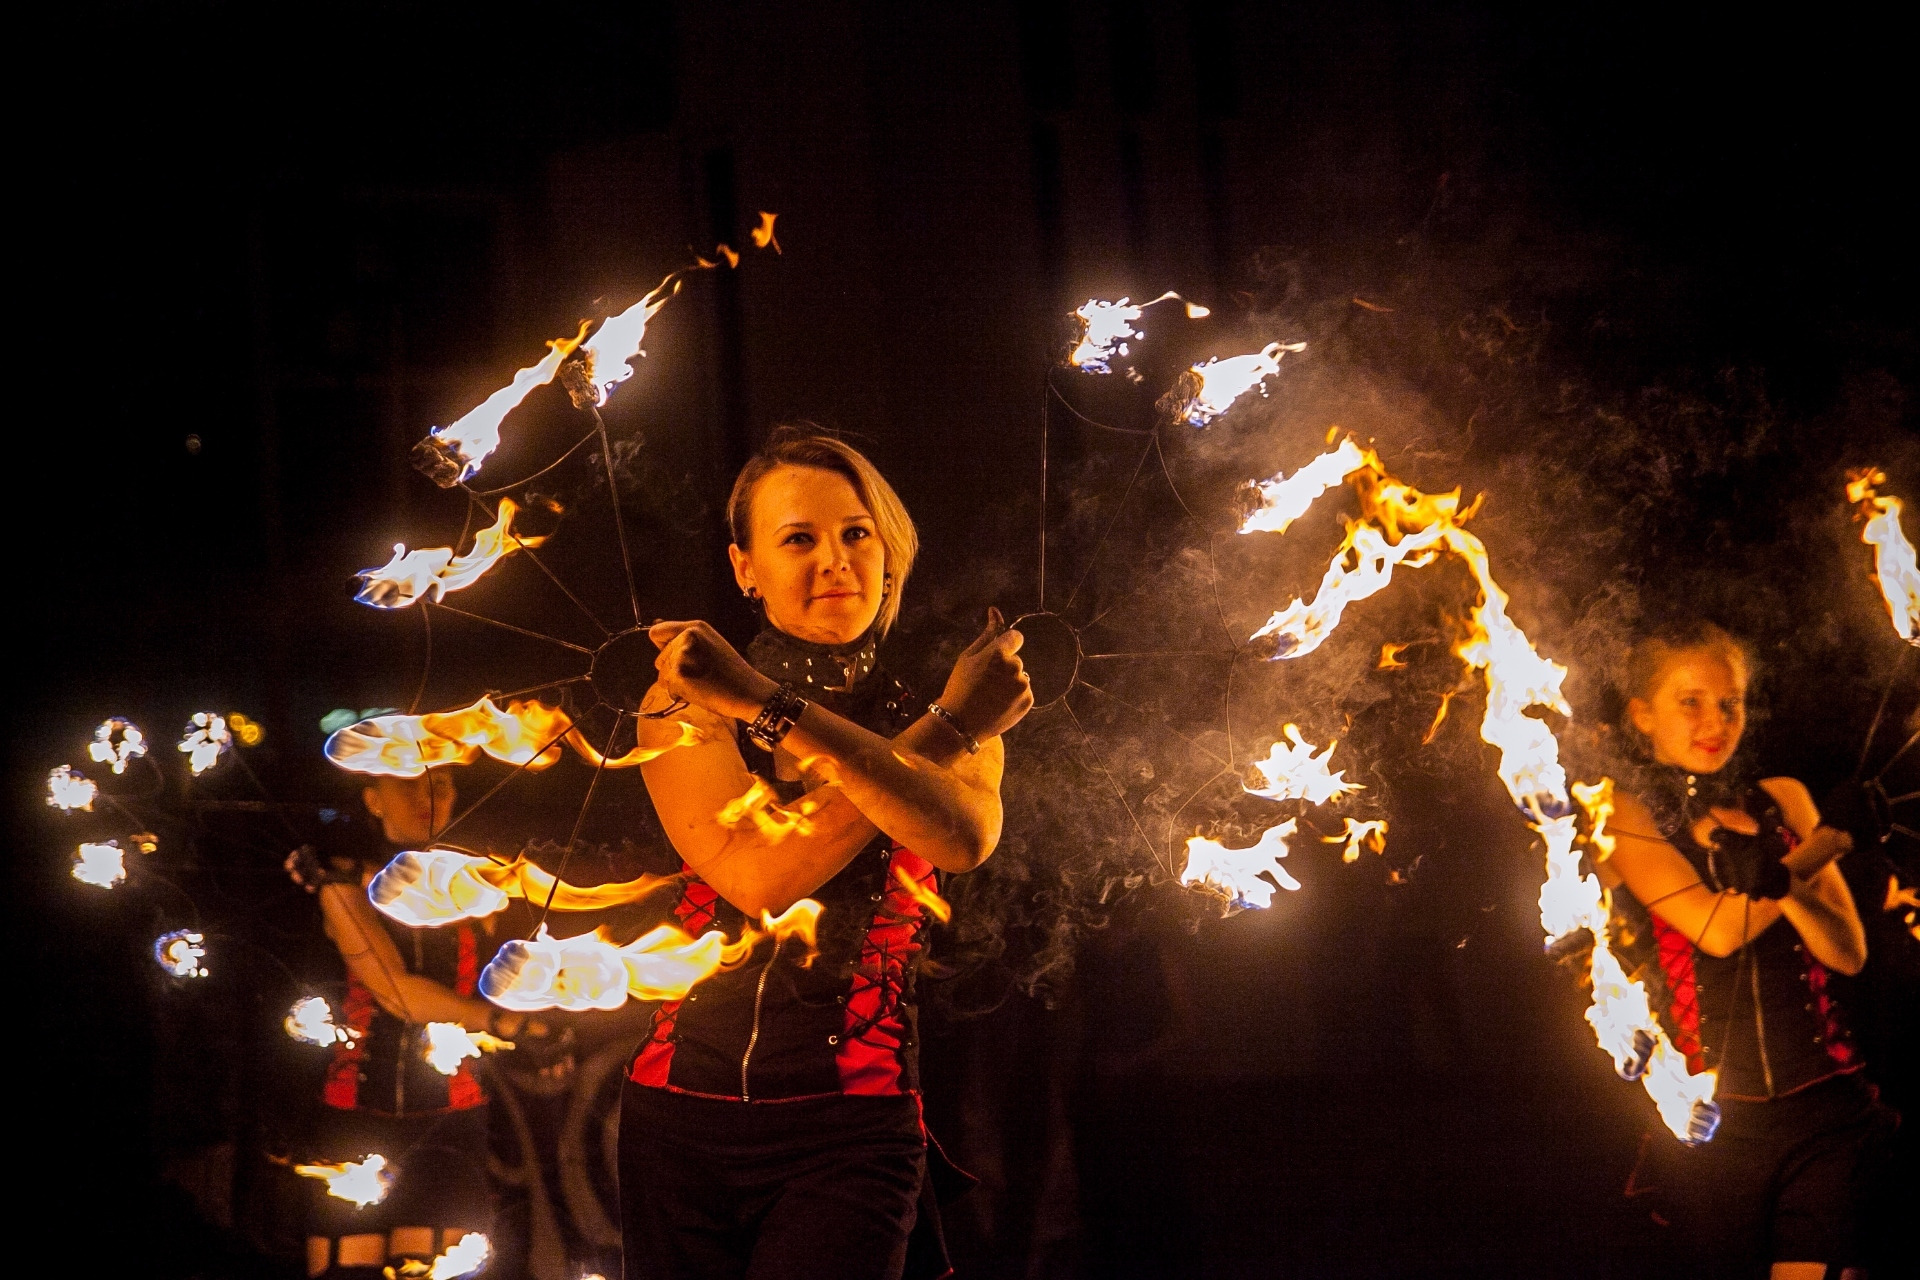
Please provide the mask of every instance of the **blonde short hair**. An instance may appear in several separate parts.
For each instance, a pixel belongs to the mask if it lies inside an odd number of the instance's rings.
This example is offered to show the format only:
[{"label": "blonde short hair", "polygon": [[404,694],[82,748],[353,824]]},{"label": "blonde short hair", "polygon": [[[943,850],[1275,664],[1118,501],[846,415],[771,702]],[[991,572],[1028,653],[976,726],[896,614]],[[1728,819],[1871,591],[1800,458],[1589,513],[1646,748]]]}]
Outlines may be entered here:
[{"label": "blonde short hair", "polygon": [[1650,699],[1656,691],[1660,678],[1673,658],[1684,653],[1708,652],[1726,662],[1743,686],[1748,683],[1754,663],[1748,646],[1723,628],[1703,620],[1694,620],[1663,628],[1640,638],[1628,655],[1624,681],[1626,698]]},{"label": "blonde short hair", "polygon": [[813,424],[805,422],[778,426],[760,450],[748,461],[737,478],[727,504],[727,520],[733,545],[749,551],[752,493],[761,479],[781,466],[807,467],[830,472],[845,477],[874,519],[876,533],[883,546],[890,587],[882,601],[875,623],[879,635],[885,636],[898,617],[903,591],[918,551],[917,532],[909,514],[892,486],[862,453]]}]

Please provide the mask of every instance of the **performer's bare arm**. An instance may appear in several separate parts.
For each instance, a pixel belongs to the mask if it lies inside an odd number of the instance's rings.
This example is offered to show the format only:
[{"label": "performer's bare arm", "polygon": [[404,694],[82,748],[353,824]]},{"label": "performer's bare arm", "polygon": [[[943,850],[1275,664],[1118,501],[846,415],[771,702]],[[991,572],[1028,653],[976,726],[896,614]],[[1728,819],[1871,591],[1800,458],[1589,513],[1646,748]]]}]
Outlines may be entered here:
[{"label": "performer's bare arm", "polygon": [[1762,780],[1759,785],[1780,805],[1788,823],[1803,842],[1783,860],[1793,872],[1790,893],[1781,903],[1781,911],[1799,934],[1808,953],[1823,966],[1848,975],[1858,974],[1867,959],[1865,934],[1848,886],[1835,861],[1851,848],[1851,838],[1841,830],[1820,826],[1818,810],[1805,786],[1795,779],[1782,777]]}]

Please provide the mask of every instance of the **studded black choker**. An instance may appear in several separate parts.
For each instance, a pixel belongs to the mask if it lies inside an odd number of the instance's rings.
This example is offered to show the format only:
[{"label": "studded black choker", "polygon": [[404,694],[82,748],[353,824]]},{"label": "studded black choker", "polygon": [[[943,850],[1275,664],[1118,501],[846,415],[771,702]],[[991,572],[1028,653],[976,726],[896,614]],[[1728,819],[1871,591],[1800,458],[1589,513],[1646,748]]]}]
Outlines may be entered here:
[{"label": "studded black choker", "polygon": [[762,630],[750,644],[745,656],[756,670],[776,681],[793,684],[804,696],[844,695],[855,691],[877,668],[878,634],[871,630],[857,641],[835,646],[804,641],[771,627]]}]

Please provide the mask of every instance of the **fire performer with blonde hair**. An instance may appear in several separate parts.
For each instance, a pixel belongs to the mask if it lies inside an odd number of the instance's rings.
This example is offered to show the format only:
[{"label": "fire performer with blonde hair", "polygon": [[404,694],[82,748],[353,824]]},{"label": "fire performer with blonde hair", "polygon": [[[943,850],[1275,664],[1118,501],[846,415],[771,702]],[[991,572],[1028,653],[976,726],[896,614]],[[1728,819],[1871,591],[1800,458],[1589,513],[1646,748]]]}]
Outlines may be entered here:
[{"label": "fire performer with blonde hair", "polygon": [[487,1096],[465,1059],[446,1075],[427,1060],[425,1030],[430,1023],[451,1024],[521,1043],[544,1036],[549,1028],[526,1015],[501,1011],[474,994],[477,977],[490,955],[485,936],[468,921],[445,929],[410,929],[375,912],[365,887],[395,848],[425,848],[451,813],[457,793],[449,768],[414,777],[378,776],[361,789],[362,802],[383,833],[386,849],[367,849],[359,859],[327,860],[306,845],[287,859],[288,873],[318,899],[326,932],[344,960],[348,976],[341,1031],[326,1072],[316,1150],[320,1160],[350,1162],[381,1154],[396,1174],[390,1192],[377,1202],[363,1207],[330,1196],[316,1181],[307,1242],[309,1276],[378,1277],[392,1263],[428,1261],[470,1232],[487,1232],[491,1215],[487,1168]]},{"label": "fire performer with blonde hair", "polygon": [[[681,700],[707,740],[642,765],[645,783],[689,877],[674,912],[690,933],[718,927],[735,936],[749,923],[810,896],[823,904],[817,954],[771,936],[743,963],[660,1008],[631,1066],[623,1101],[620,1170],[628,1280],[806,1277],[875,1280],[948,1271],[927,1181],[928,1143],[920,1115],[915,977],[939,873],[969,872],[990,856],[1001,834],[1002,735],[1033,705],[1018,653],[1020,638],[991,610],[986,628],[959,657],[936,704],[924,704],[879,665],[877,648],[897,617],[918,545],[913,523],[890,485],[858,450],[805,428],[780,428],[739,475],[727,508],[733,571],[741,591],[764,608],[766,626],[742,656],[704,621],[660,622],[650,633],[661,649],[649,709]],[[642,733],[673,731],[644,719]]]},{"label": "fire performer with blonde hair", "polygon": [[1633,897],[1615,896],[1629,944],[1643,952],[1665,992],[1667,1030],[1694,1072],[1716,1070],[1723,1119],[1712,1141],[1678,1152],[1671,1170],[1682,1231],[1698,1254],[1697,1274],[1769,1275],[1776,1280],[1859,1274],[1859,1206],[1892,1118],[1863,1077],[1828,975],[1858,973],[1867,959],[1864,930],[1836,861],[1852,847],[1849,835],[1825,824],[1801,781],[1779,776],[1748,783],[1733,762],[1744,732],[1751,658],[1745,645],[1713,624],[1694,622],[1647,637],[1633,649],[1627,666],[1625,734],[1633,755],[1609,830],[1618,840],[1607,864]]}]

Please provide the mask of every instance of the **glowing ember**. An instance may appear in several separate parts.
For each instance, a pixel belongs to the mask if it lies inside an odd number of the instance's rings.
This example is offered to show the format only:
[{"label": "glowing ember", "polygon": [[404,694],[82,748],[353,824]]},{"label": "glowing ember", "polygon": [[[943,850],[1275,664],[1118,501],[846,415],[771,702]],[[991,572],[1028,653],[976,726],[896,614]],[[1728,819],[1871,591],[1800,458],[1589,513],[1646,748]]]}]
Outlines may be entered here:
[{"label": "glowing ember", "polygon": [[333,1012],[328,1002],[320,996],[310,996],[297,1000],[282,1023],[292,1038],[303,1043],[320,1046],[352,1043],[353,1035],[350,1029],[339,1027],[333,1021]]},{"label": "glowing ember", "polygon": [[[1068,364],[1083,371],[1098,374],[1111,373],[1111,360],[1129,355],[1128,342],[1143,336],[1131,326],[1139,320],[1146,308],[1168,300],[1185,301],[1170,291],[1147,303],[1132,306],[1125,296],[1114,303],[1091,299],[1073,313],[1079,324],[1079,336],[1067,359]],[[1210,314],[1208,308],[1185,302],[1188,318],[1201,318]]]},{"label": "glowing ember", "polygon": [[110,888],[126,879],[124,852],[116,841],[110,840],[103,843],[82,843],[78,847],[75,861],[71,869],[72,877],[81,882],[103,888]]},{"label": "glowing ember", "polygon": [[1252,764],[1264,783],[1258,787],[1247,783],[1244,788],[1248,793],[1277,801],[1304,799],[1314,804],[1323,803],[1338,796],[1363,789],[1362,785],[1345,782],[1344,772],[1330,773],[1326,766],[1338,742],[1332,742],[1316,756],[1314,746],[1304,740],[1297,725],[1288,723],[1281,730],[1292,747],[1275,742],[1266,759]]},{"label": "glowing ember", "polygon": [[615,388],[633,375],[630,361],[645,356],[641,347],[648,322],[680,288],[680,277],[676,274],[668,277],[656,288],[623,312],[607,319],[580,348],[586,366],[586,375],[593,388],[599,404],[604,404]]},{"label": "glowing ember", "polygon": [[1402,669],[1408,664],[1401,657],[1407,648],[1411,647],[1411,643],[1394,643],[1390,642],[1383,645],[1376,669],[1381,670]]},{"label": "glowing ember", "polygon": [[931,888],[915,879],[902,867],[896,865],[893,869],[894,878],[903,890],[930,915],[941,923],[947,923],[952,917],[952,907],[947,901]]},{"label": "glowing ember", "polygon": [[324,1180],[331,1196],[352,1202],[360,1209],[384,1199],[394,1180],[394,1173],[388,1169],[386,1158],[378,1154],[370,1154],[361,1161],[332,1164],[297,1164],[293,1170],[302,1176]]},{"label": "glowing ember", "polygon": [[[335,731],[326,741],[325,752],[335,765],[354,772],[417,778],[432,766],[470,763],[483,753],[506,763],[541,771],[560,760],[563,741],[597,767],[603,763],[600,753],[583,737],[565,712],[537,701],[511,700],[504,711],[484,696],[471,706],[454,711],[416,715],[391,714],[371,717]],[[661,748],[636,748],[620,756],[603,760],[606,768],[634,767],[677,747],[701,741],[698,731],[682,722],[679,740]]]},{"label": "glowing ember", "polygon": [[508,528],[518,509],[510,498],[501,498],[495,523],[476,533],[471,550],[457,557],[451,548],[434,548],[407,552],[404,544],[395,544],[394,556],[386,566],[362,571],[356,576],[364,583],[354,600],[379,609],[402,609],[423,598],[438,602],[448,593],[471,585],[502,559],[521,547],[539,547],[545,538],[513,535]]},{"label": "glowing ember", "polygon": [[98,787],[92,780],[63,764],[53,769],[49,774],[47,804],[64,812],[91,811],[93,802],[98,794]]},{"label": "glowing ember", "polygon": [[508,384],[450,426],[434,428],[414,449],[416,464],[444,489],[469,480],[500,445],[500,429],[505,417],[536,388],[551,381],[585,335],[588,325],[583,322],[574,338],[550,341],[548,354],[536,364],[519,370]]},{"label": "glowing ember", "polygon": [[208,971],[199,964],[206,954],[203,935],[194,930],[178,930],[163,935],[155,941],[153,952],[156,962],[174,978],[202,978],[208,976]]},{"label": "glowing ember", "polygon": [[1907,908],[1902,921],[1916,939],[1920,939],[1920,889],[1900,886],[1897,876],[1890,876],[1882,910],[1889,913]]},{"label": "glowing ember", "polygon": [[467,1232],[445,1252],[435,1258],[427,1275],[427,1280],[460,1280],[477,1272],[485,1266],[491,1255],[490,1243],[486,1235],[476,1232]]},{"label": "glowing ember", "polygon": [[599,910],[640,900],[673,878],[653,876],[583,888],[560,882],[523,856],[507,864],[445,848],[422,851],[404,851],[396,855],[368,884],[368,898],[379,911],[410,927],[430,927],[489,916],[503,909],[510,898],[521,898],[564,911]]},{"label": "glowing ember", "polygon": [[766,840],[778,842],[793,834],[808,835],[814,831],[810,818],[823,803],[810,797],[802,797],[793,808],[782,807],[774,790],[763,780],[756,778],[746,793],[728,802],[715,817],[722,827],[737,829],[750,823]]},{"label": "glowing ember", "polygon": [[1260,875],[1270,876],[1281,888],[1292,891],[1301,887],[1278,862],[1289,853],[1287,839],[1298,831],[1295,819],[1264,830],[1257,844],[1245,849],[1229,849],[1217,841],[1197,836],[1187,841],[1188,861],[1179,881],[1184,885],[1203,888],[1226,897],[1237,907],[1270,908],[1275,887]]},{"label": "glowing ember", "polygon": [[1849,500],[1859,506],[1859,517],[1865,521],[1861,541],[1875,548],[1875,576],[1890,613],[1895,632],[1910,643],[1920,644],[1920,563],[1916,562],[1916,550],[1901,528],[1902,503],[1895,497],[1877,495],[1875,486],[1886,482],[1885,473],[1869,468],[1852,474],[1847,492]]},{"label": "glowing ember", "polygon": [[1256,353],[1223,359],[1216,358],[1190,368],[1164,402],[1172,409],[1174,418],[1196,427],[1204,427],[1223,414],[1246,392],[1258,386],[1265,395],[1264,380],[1278,373],[1280,361],[1285,354],[1304,351],[1305,343],[1283,344],[1275,342]]},{"label": "glowing ember", "polygon": [[778,255],[781,251],[775,232],[776,212],[759,211],[760,224],[749,232],[753,245],[759,248],[771,248]]},{"label": "glowing ember", "polygon": [[257,746],[264,736],[264,728],[241,713],[235,712],[228,715],[228,725],[235,739],[244,747]]},{"label": "glowing ember", "polygon": [[1363,847],[1376,854],[1384,854],[1388,825],[1385,820],[1359,820],[1349,817],[1344,819],[1344,830],[1340,834],[1323,838],[1324,843],[1345,843],[1342,858],[1343,862],[1350,863],[1357,861]]},{"label": "glowing ember", "polygon": [[90,757],[97,762],[108,764],[115,775],[123,774],[130,761],[147,755],[148,747],[141,730],[123,718],[113,717],[104,722],[96,729],[93,742],[88,747]]},{"label": "glowing ember", "polygon": [[188,755],[191,773],[197,776],[212,768],[232,744],[232,736],[225,717],[211,712],[194,713],[176,749]]},{"label": "glowing ember", "polygon": [[1265,532],[1284,533],[1324,492],[1340,484],[1354,472],[1368,466],[1379,467],[1379,462],[1372,450],[1362,450],[1349,436],[1335,449],[1321,455],[1289,476],[1277,475],[1269,480],[1254,482],[1261,504],[1243,519],[1239,533]]},{"label": "glowing ember", "polygon": [[138,832],[129,836],[129,841],[140,853],[149,855],[157,852],[159,845],[158,837],[150,832]]}]

